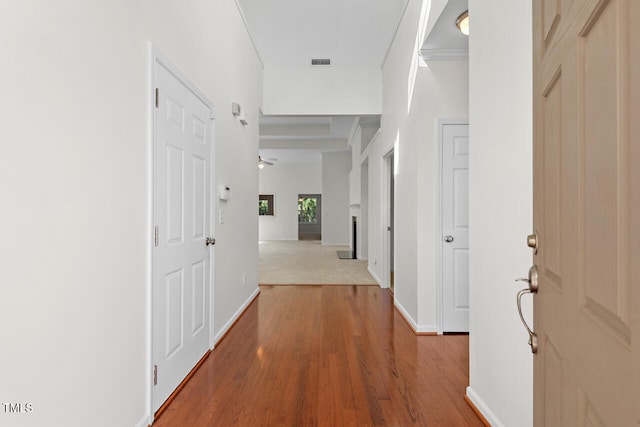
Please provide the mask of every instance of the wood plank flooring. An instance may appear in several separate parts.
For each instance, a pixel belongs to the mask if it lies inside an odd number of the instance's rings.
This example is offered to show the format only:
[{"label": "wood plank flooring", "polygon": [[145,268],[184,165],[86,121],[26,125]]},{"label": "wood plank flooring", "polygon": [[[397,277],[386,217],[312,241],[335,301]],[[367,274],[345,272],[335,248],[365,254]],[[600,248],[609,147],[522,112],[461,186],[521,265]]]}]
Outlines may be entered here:
[{"label": "wood plank flooring", "polygon": [[261,293],[190,381],[153,425],[157,427],[194,426],[358,426],[480,426],[484,425],[463,399],[468,380],[468,336],[416,336],[394,309],[391,293],[376,286],[261,286]]}]

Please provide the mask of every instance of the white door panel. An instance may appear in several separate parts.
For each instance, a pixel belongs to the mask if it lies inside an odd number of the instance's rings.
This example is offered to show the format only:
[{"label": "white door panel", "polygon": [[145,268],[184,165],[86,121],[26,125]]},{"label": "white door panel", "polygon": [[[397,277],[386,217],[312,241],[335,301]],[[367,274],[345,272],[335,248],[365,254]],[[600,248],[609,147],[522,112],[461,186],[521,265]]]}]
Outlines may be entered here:
[{"label": "white door panel", "polygon": [[468,236],[469,229],[468,188],[468,168],[469,148],[468,125],[458,124],[443,124],[442,129],[442,227],[443,234],[442,243],[443,328],[443,332],[468,332],[469,302],[469,259]]},{"label": "white door panel", "polygon": [[211,146],[210,123],[211,109],[183,83],[161,65],[155,63],[155,76],[159,97],[155,117],[154,204],[154,221],[159,233],[154,253],[153,290],[153,362],[157,370],[157,382],[153,391],[153,410],[157,410],[208,350],[210,331],[210,250],[206,245],[206,237],[210,235],[210,192]]}]

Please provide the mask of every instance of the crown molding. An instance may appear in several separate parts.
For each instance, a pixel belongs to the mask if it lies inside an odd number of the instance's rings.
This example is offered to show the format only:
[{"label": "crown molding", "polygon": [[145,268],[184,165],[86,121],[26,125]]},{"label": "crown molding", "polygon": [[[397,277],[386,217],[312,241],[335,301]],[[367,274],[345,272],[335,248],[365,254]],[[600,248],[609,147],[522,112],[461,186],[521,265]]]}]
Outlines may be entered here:
[{"label": "crown molding", "polygon": [[468,61],[469,55],[467,49],[454,50],[440,49],[421,49],[420,54],[424,61]]}]

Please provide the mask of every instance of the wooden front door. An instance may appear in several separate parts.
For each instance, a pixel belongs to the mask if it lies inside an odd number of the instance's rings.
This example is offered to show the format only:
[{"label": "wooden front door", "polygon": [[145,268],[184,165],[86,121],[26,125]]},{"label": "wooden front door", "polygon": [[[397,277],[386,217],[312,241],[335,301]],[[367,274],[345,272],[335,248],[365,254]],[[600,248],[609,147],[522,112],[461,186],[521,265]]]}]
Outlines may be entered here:
[{"label": "wooden front door", "polygon": [[640,185],[640,85],[640,30],[640,0],[533,0],[534,82],[534,227],[537,231],[539,249],[533,259],[539,274],[539,290],[534,299],[534,324],[539,348],[534,358],[534,425],[542,426],[640,426]]}]

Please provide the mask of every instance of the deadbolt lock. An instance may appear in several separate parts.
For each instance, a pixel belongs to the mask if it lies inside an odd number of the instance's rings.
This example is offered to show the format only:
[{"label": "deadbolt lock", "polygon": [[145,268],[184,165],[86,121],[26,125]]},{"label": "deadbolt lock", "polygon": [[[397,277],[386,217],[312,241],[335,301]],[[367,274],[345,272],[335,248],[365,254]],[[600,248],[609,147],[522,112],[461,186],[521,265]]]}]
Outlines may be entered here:
[{"label": "deadbolt lock", "polygon": [[527,236],[527,245],[534,250],[534,254],[538,255],[537,254],[538,250],[538,235],[536,231],[534,231],[534,233]]}]

